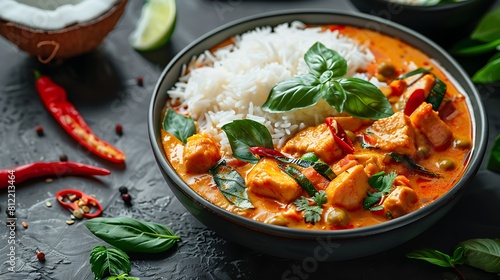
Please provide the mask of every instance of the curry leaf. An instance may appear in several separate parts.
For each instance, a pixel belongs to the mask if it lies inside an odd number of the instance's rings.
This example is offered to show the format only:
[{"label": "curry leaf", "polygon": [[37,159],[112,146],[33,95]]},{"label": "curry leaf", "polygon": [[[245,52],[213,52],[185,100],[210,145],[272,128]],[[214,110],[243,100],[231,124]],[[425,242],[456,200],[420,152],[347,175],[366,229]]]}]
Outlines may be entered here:
[{"label": "curry leaf", "polygon": [[222,129],[227,135],[234,157],[245,162],[256,163],[258,162],[258,158],[251,153],[249,149],[251,147],[259,147],[274,148],[271,135],[265,126],[255,121],[248,119],[242,120],[235,120],[230,123],[223,125]]},{"label": "curry leaf", "polygon": [[480,40],[486,42],[490,42],[495,40],[500,39],[500,8],[496,8],[484,16],[473,31],[470,37],[473,39]]},{"label": "curry leaf", "polygon": [[339,54],[335,51],[327,48],[322,44],[320,42],[316,42],[306,53],[304,57],[305,61],[309,68],[312,74],[319,78],[323,73],[327,72],[330,78],[343,77],[347,72],[347,61]]},{"label": "curry leaf", "polygon": [[500,56],[498,56],[499,52],[497,55],[484,66],[475,73],[472,78],[472,81],[476,83],[491,83],[495,82],[500,81]]},{"label": "curry leaf", "polygon": [[394,113],[391,105],[388,100],[376,86],[364,80],[356,78],[351,78],[347,79],[341,79],[339,82],[346,94],[346,101],[343,109],[352,116],[363,119],[377,119],[389,117]]},{"label": "curry leaf", "polygon": [[115,218],[94,218],[84,222],[85,226],[95,235],[106,242],[126,252],[155,253],[166,251],[174,245],[180,237],[175,235],[170,229],[162,225],[154,223],[141,221],[127,217],[117,217]]},{"label": "curry leaf", "polygon": [[95,246],[92,250],[90,254],[90,259],[91,269],[94,274],[94,279],[98,280],[107,275],[118,275],[122,273],[129,273],[131,269],[131,266],[129,258],[126,253],[119,249],[111,247],[107,248],[104,246]]},{"label": "curry leaf", "polygon": [[409,169],[421,174],[424,175],[431,177],[439,177],[439,175],[428,170],[422,166],[418,164],[411,158],[407,155],[401,154],[394,152],[389,153],[389,154],[395,161],[400,163],[404,163]]},{"label": "curry leaf", "polygon": [[447,87],[445,83],[439,79],[440,78],[435,77],[435,84],[431,91],[427,97],[425,102],[432,104],[433,110],[437,112],[439,108],[446,93],[447,89]]},{"label": "curry leaf", "polygon": [[321,85],[317,77],[310,73],[290,78],[275,85],[272,89],[268,98],[262,106],[263,110],[274,113],[290,111],[290,110],[309,107],[315,105],[321,97],[320,93]]},{"label": "curry leaf", "polygon": [[196,133],[196,127],[194,122],[192,118],[184,116],[176,112],[172,108],[168,108],[163,121],[163,129],[167,132],[173,135],[185,144],[187,143],[187,138],[191,136]]},{"label": "curry leaf", "polygon": [[498,274],[500,273],[500,239],[472,239],[461,243],[459,247],[463,247],[463,255],[465,259],[465,264],[469,265],[473,267],[481,269],[487,272],[490,272]]},{"label": "curry leaf", "polygon": [[251,202],[248,197],[246,186],[243,178],[235,169],[231,167],[226,165],[224,160],[220,160],[214,167],[212,167],[209,171],[212,175],[217,186],[223,195],[232,203],[240,208],[244,209],[255,208]]}]

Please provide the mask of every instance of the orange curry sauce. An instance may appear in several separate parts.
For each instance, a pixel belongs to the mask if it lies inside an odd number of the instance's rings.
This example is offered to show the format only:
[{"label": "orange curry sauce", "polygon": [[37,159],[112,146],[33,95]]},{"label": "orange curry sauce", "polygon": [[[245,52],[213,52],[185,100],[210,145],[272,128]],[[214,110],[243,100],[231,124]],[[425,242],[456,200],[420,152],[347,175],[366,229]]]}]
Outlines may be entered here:
[{"label": "orange curry sauce", "polygon": [[[432,68],[432,73],[447,85],[447,92],[439,110],[439,119],[443,121],[452,133],[452,137],[443,144],[431,143],[430,138],[435,136],[424,134],[425,128],[413,127],[414,133],[413,151],[411,157],[420,165],[440,176],[436,178],[425,177],[409,169],[404,165],[396,162],[387,155],[390,151],[392,136],[395,140],[400,132],[396,128],[391,132],[389,127],[395,122],[383,123],[379,126],[389,129],[386,140],[380,138],[380,149],[366,149],[354,138],[354,154],[348,156],[344,154],[338,158],[329,162],[320,157],[324,161],[331,166],[337,175],[341,177],[339,173],[353,171],[350,167],[361,164],[368,177],[379,171],[389,172],[394,171],[400,176],[395,180],[394,189],[397,185],[409,188],[413,193],[409,195],[405,193],[395,197],[395,205],[387,205],[383,211],[370,211],[364,209],[358,198],[356,206],[329,200],[323,207],[323,213],[320,221],[313,224],[304,222],[303,212],[297,210],[292,201],[285,201],[268,196],[248,188],[248,195],[255,208],[243,210],[231,204],[221,193],[208,172],[194,174],[187,169],[183,158],[184,146],[179,140],[162,130],[163,147],[168,160],[183,180],[198,193],[212,203],[224,209],[258,221],[295,228],[335,230],[339,229],[363,227],[380,223],[398,217],[422,207],[434,201],[445,193],[453,186],[463,173],[472,144],[471,136],[472,124],[465,97],[461,95],[451,81],[427,55],[399,40],[373,31],[347,26],[325,26],[335,29],[369,47],[376,59],[368,68],[368,74],[386,79],[388,85],[392,79],[379,76],[380,65],[384,63],[392,65],[396,75],[409,72],[410,62],[421,68]],[[374,130],[374,121],[358,120],[348,117],[338,119],[345,130],[350,130],[355,136]],[[404,93],[394,93],[390,86],[381,89],[393,106],[395,114],[399,114],[402,120],[408,121],[410,117],[402,117],[401,98]],[[236,169],[247,181],[254,164],[239,164]],[[290,147],[290,143],[280,150],[285,154],[299,157],[305,152]],[[332,220],[327,218],[332,209],[341,209],[340,223],[335,216]],[[366,198],[366,191],[362,190],[361,195]],[[296,136],[288,141],[299,141]],[[395,213],[387,213],[390,208]],[[301,195],[308,196],[303,190]],[[342,194],[346,196],[357,194]]]}]

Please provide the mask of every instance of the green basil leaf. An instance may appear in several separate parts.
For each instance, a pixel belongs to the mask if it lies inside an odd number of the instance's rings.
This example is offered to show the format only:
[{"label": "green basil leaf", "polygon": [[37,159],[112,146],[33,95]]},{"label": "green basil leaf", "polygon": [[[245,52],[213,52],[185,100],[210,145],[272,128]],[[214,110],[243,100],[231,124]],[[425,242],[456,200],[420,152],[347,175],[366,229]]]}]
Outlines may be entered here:
[{"label": "green basil leaf", "polygon": [[456,264],[454,265],[460,264],[464,264],[465,262],[465,258],[464,260],[463,256],[465,249],[466,248],[462,245],[460,245],[454,250],[452,258],[452,263]]},{"label": "green basil leaf", "polygon": [[134,277],[129,276],[127,273],[124,273],[116,276],[112,276],[106,279],[109,280],[140,280],[140,278]]},{"label": "green basil leaf", "polygon": [[391,191],[393,187],[393,183],[397,175],[398,174],[393,171],[386,175],[387,174],[383,171],[382,171],[371,176],[368,181],[369,185],[383,194],[387,194]]},{"label": "green basil leaf", "polygon": [[500,274],[500,239],[472,239],[461,243],[460,246],[464,247],[463,257],[465,258],[465,264],[469,265],[473,267],[481,269],[485,271]]},{"label": "green basil leaf", "polygon": [[498,58],[490,60],[487,64],[477,71],[472,77],[472,81],[476,83],[488,83],[499,82],[500,80],[500,57],[498,57]]},{"label": "green basil leaf", "polygon": [[373,210],[372,206],[373,206],[379,202],[382,197],[382,193],[381,192],[377,192],[373,193],[367,192],[368,197],[364,197],[362,205],[365,210]]},{"label": "green basil leaf", "polygon": [[499,173],[500,173],[500,135],[498,135],[495,139],[491,148],[487,165],[487,169],[494,172]]},{"label": "green basil leaf", "polygon": [[388,100],[380,90],[374,85],[367,81],[357,78],[348,78],[339,80],[340,84],[345,91],[347,99],[344,105],[344,111],[355,117],[363,119],[370,119],[374,120],[389,117],[394,113],[391,105]]},{"label": "green basil leaf", "polygon": [[258,162],[258,158],[250,152],[249,147],[264,147],[273,149],[274,148],[271,135],[265,126],[255,121],[248,119],[244,119],[242,120],[235,120],[230,123],[223,125],[222,129],[227,135],[234,157],[240,160],[254,164]]},{"label": "green basil leaf", "polygon": [[107,248],[103,246],[95,246],[92,250],[90,254],[90,259],[91,269],[94,274],[94,279],[98,280],[102,278],[107,275],[118,275],[122,273],[129,273],[131,269],[130,261],[128,255],[120,249],[111,247]]},{"label": "green basil leaf", "polygon": [[331,49],[327,48],[320,42],[316,42],[306,53],[304,57],[305,61],[309,68],[312,74],[319,78],[322,74],[329,70],[331,74],[329,74],[330,78],[335,78],[344,76],[347,72],[347,61],[339,54],[335,51]]},{"label": "green basil leaf", "polygon": [[209,171],[212,175],[217,186],[224,196],[233,204],[240,208],[244,209],[255,208],[251,202],[248,197],[247,190],[244,179],[235,169],[231,167],[226,165],[223,159],[212,168]]},{"label": "green basil leaf", "polygon": [[408,258],[423,260],[436,265],[443,267],[452,267],[453,265],[452,261],[450,256],[441,252],[437,250],[431,249],[421,249],[419,250],[415,250],[408,254],[407,255]]},{"label": "green basil leaf", "polygon": [[473,31],[470,37],[473,39],[480,40],[486,42],[490,42],[495,40],[500,39],[500,8],[497,8],[489,12],[484,16],[482,18]]},{"label": "green basil leaf", "polygon": [[445,83],[439,79],[440,78],[435,77],[435,84],[431,91],[427,97],[426,102],[431,104],[433,108],[434,111],[438,111],[439,108],[446,93],[447,87]]},{"label": "green basil leaf", "polygon": [[163,129],[167,132],[173,135],[185,144],[186,144],[188,138],[196,133],[196,127],[194,122],[192,118],[184,116],[176,112],[172,108],[168,108],[163,121]]},{"label": "green basil leaf", "polygon": [[496,49],[499,44],[500,46],[500,38],[494,41],[488,42],[484,42],[468,38],[460,41],[454,47],[450,49],[450,52],[456,55],[475,55],[487,53],[492,51]]},{"label": "green basil leaf", "polygon": [[261,108],[265,111],[275,113],[284,112],[297,109],[309,107],[315,105],[318,101],[320,97],[320,93],[321,85],[317,77],[309,73],[288,79],[279,83],[273,87],[266,101]]},{"label": "green basil leaf", "polygon": [[323,85],[321,89],[321,96],[328,104],[332,106],[339,112],[343,112],[344,110],[344,106],[347,99],[347,95],[344,89],[341,84],[337,81],[331,81],[331,82]]},{"label": "green basil leaf", "polygon": [[407,155],[400,154],[398,153],[392,152],[388,154],[397,162],[402,163],[403,163],[411,170],[430,177],[439,177],[439,175],[430,171],[426,169],[422,166],[418,164],[411,158]]},{"label": "green basil leaf", "polygon": [[170,229],[162,225],[154,223],[141,221],[127,217],[117,217],[115,218],[94,218],[84,222],[85,226],[95,235],[106,242],[126,252],[153,253],[164,252],[173,246],[180,238],[173,233]]}]

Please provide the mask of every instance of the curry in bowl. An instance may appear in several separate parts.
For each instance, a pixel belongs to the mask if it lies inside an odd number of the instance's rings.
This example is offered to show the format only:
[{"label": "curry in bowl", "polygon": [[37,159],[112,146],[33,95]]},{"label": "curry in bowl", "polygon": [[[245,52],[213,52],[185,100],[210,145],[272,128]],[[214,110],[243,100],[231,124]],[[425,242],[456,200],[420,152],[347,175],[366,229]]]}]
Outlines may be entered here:
[{"label": "curry in bowl", "polygon": [[321,230],[339,230],[370,226],[403,216],[428,205],[451,189],[464,173],[472,147],[472,123],[467,100],[461,89],[439,64],[424,53],[398,39],[370,30],[352,26],[338,25],[309,26],[297,21],[272,27],[262,27],[234,37],[195,57],[185,67],[178,81],[168,92],[169,99],[165,107],[161,135],[165,155],[176,172],[191,188],[208,201],[228,211],[260,222],[293,228]]}]

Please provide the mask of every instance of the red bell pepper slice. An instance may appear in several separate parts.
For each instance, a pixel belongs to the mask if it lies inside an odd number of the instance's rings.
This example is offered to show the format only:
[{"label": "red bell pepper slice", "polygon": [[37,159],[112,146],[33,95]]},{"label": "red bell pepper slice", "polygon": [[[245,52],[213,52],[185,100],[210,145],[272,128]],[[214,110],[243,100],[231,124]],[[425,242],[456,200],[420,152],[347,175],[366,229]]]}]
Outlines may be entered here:
[{"label": "red bell pepper slice", "polygon": [[45,106],[58,122],[70,135],[91,152],[103,158],[116,163],[123,163],[126,157],[124,152],[105,141],[97,137],[74,106],[67,99],[66,91],[60,86],[51,80],[49,77],[40,75],[41,74],[35,71],[36,79],[36,87],[39,95]]},{"label": "red bell pepper slice", "polygon": [[252,154],[265,157],[287,157],[284,155],[280,152],[274,149],[265,147],[250,147],[249,149]]},{"label": "red bell pepper slice", "polygon": [[345,132],[345,131],[339,123],[332,117],[327,117],[326,119],[326,123],[331,132],[334,139],[337,144],[346,154],[350,154],[354,153],[354,146],[352,142]]},{"label": "red bell pepper slice", "polygon": [[408,116],[412,114],[425,100],[425,93],[423,89],[416,89],[410,96],[407,101],[404,110],[404,114]]}]

